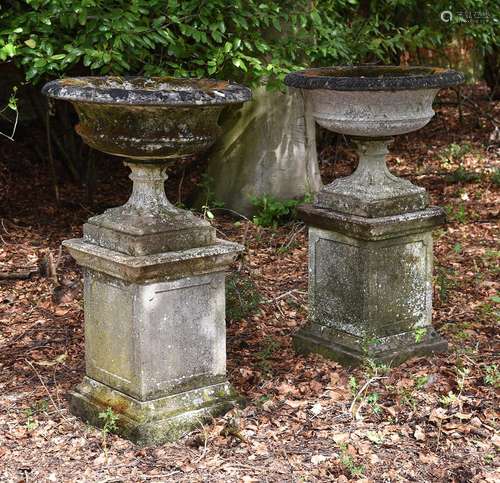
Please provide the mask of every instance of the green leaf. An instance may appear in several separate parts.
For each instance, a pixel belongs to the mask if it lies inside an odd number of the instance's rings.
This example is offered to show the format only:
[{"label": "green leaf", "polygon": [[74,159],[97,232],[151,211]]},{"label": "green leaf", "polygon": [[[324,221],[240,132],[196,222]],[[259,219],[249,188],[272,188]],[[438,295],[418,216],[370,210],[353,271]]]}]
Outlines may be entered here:
[{"label": "green leaf", "polygon": [[0,60],[5,60],[8,58],[13,57],[16,53],[16,47],[11,43],[7,43],[7,44],[3,46],[0,50]]},{"label": "green leaf", "polygon": [[34,49],[37,45],[36,41],[34,39],[30,38],[24,42],[29,48]]},{"label": "green leaf", "polygon": [[246,72],[247,71],[247,67],[244,62],[241,58],[235,58],[237,59],[232,59],[232,62],[236,67],[241,69]]}]

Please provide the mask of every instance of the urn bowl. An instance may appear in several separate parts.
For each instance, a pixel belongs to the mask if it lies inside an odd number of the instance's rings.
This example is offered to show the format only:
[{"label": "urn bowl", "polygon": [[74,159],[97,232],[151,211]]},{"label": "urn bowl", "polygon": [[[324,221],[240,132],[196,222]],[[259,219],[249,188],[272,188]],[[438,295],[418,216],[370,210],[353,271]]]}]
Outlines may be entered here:
[{"label": "urn bowl", "polygon": [[436,94],[440,88],[457,85],[463,82],[464,78],[461,73],[448,69],[429,67],[414,67],[362,65],[349,66],[314,68],[288,74],[284,81],[288,86],[305,89],[312,103],[313,115],[318,124],[331,131],[348,135],[368,137],[386,137],[415,131],[426,125],[434,115],[432,104]]},{"label": "urn bowl", "polygon": [[111,154],[148,162],[157,159],[179,158],[191,155],[207,149],[212,145],[219,133],[218,118],[221,111],[226,105],[244,102],[251,98],[251,91],[247,88],[231,82],[208,79],[180,79],[169,77],[84,77],[60,79],[47,83],[41,91],[49,97],[72,102],[79,116],[80,123],[75,128],[85,142],[93,148]]}]

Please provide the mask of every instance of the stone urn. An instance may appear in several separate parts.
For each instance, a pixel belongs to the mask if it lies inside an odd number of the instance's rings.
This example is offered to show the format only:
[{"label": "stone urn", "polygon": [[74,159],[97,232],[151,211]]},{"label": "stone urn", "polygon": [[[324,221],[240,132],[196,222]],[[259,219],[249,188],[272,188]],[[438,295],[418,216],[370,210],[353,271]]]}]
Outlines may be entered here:
[{"label": "stone urn", "polygon": [[141,444],[174,440],[206,419],[227,410],[237,398],[226,379],[224,272],[242,247],[216,238],[215,229],[205,220],[188,211],[177,208],[167,200],[164,189],[167,167],[184,157],[202,152],[214,143],[219,133],[218,117],[225,106],[250,100],[251,92],[245,87],[226,81],[192,79],[125,77],[83,77],[57,80],[45,85],[42,92],[52,98],[70,101],[75,106],[80,122],[75,128],[86,143],[97,150],[123,157],[131,171],[132,193],[126,204],[90,218],[84,226],[82,239],[68,240],[62,243],[83,268],[84,277],[86,377],[71,395],[71,411],[93,424],[103,425],[98,415],[109,407],[118,415],[119,433]]},{"label": "stone urn", "polygon": [[427,124],[434,115],[432,103],[440,88],[457,85],[463,82],[463,75],[453,70],[430,67],[410,67],[362,65],[311,69],[289,74],[284,81],[287,85],[302,89],[312,104],[312,114],[317,123],[329,130],[350,136],[355,142],[359,156],[358,167],[351,176],[336,179],[319,192],[313,204],[303,206],[299,212],[309,226],[309,284],[310,322],[295,336],[295,347],[302,352],[318,352],[347,364],[359,364],[369,359],[395,364],[415,355],[446,350],[446,343],[431,326],[432,296],[432,229],[444,221],[444,213],[439,207],[430,207],[426,190],[390,173],[385,158],[393,136],[418,130]]}]

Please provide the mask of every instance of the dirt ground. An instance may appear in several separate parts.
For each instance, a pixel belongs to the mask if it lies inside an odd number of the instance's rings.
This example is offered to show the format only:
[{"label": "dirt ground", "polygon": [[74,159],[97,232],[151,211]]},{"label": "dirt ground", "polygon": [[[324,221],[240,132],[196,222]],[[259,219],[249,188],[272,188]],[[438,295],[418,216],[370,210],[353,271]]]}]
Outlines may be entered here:
[{"label": "dirt ground", "polygon": [[[500,167],[493,126],[500,109],[489,101],[483,85],[464,90],[469,100],[463,104],[461,123],[453,92],[442,93],[434,120],[419,132],[397,138],[391,149],[390,169],[429,190],[433,204],[446,207],[449,223],[435,233],[434,325],[449,342],[449,354],[415,359],[393,369],[368,366],[350,370],[317,356],[301,357],[292,352],[291,337],[307,318],[307,230],[298,220],[276,229],[261,228],[248,221],[214,210],[218,236],[243,243],[247,250],[232,268],[228,331],[228,376],[248,404],[188,434],[175,444],[144,448],[86,425],[69,413],[65,395],[84,375],[83,309],[79,268],[67,254],[58,252],[63,239],[80,236],[83,221],[94,213],[126,201],[130,187],[126,170],[114,159],[98,164],[97,193],[94,207],[87,206],[84,188],[68,181],[61,184],[61,203],[54,202],[48,167],[38,159],[33,146],[44,144],[44,132],[33,126],[19,130],[15,143],[0,140],[0,272],[21,275],[32,272],[28,279],[0,279],[0,482],[25,482],[256,481],[494,482],[500,481],[498,392],[500,381],[498,353],[499,277],[499,213]],[[353,171],[353,149],[341,138],[331,146],[321,147],[321,169],[325,182]],[[183,197],[199,182],[201,169],[194,164],[183,170]],[[178,201],[180,170],[166,182],[171,201]],[[56,276],[49,272],[50,260],[58,262]]]}]

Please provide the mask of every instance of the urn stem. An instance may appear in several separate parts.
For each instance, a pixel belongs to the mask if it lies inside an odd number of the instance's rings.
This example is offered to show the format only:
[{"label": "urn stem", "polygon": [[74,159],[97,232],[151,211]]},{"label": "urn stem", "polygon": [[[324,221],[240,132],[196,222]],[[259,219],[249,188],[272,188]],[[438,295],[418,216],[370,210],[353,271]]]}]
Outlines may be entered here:
[{"label": "urn stem", "polygon": [[395,181],[403,181],[389,172],[386,162],[386,156],[388,153],[388,145],[393,142],[393,138],[375,139],[363,139],[357,138],[355,141],[359,158],[359,160],[357,168],[351,177],[353,181],[362,185],[369,186],[378,184],[382,184],[388,180]]},{"label": "urn stem", "polygon": [[128,163],[123,163],[131,169],[131,173],[129,176],[133,183],[132,193],[128,201],[123,207],[124,210],[129,211],[142,216],[154,216],[162,214],[166,212],[174,212],[178,211],[168,200],[165,193],[164,183],[167,178],[166,169],[167,164],[137,163]]}]

